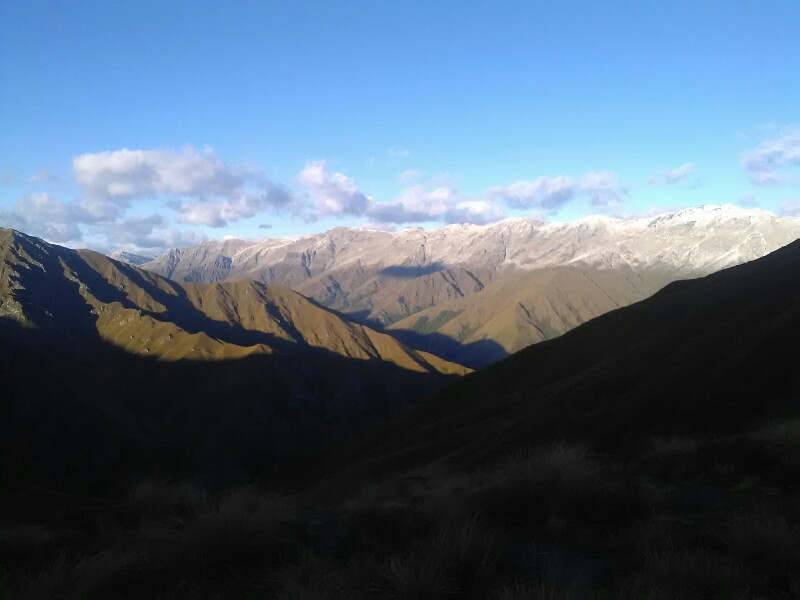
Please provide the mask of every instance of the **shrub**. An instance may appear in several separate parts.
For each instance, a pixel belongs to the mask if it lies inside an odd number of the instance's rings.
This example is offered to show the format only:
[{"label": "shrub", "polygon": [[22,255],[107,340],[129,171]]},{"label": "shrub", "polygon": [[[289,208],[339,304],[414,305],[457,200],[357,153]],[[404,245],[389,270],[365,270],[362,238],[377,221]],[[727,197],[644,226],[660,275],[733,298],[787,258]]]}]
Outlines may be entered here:
[{"label": "shrub", "polygon": [[539,530],[549,522],[554,523],[570,519],[604,525],[625,520],[641,511],[640,491],[625,484],[618,475],[602,468],[584,449],[558,444],[551,447],[534,450],[504,463],[489,472],[476,498],[483,512],[492,519],[512,529]]}]

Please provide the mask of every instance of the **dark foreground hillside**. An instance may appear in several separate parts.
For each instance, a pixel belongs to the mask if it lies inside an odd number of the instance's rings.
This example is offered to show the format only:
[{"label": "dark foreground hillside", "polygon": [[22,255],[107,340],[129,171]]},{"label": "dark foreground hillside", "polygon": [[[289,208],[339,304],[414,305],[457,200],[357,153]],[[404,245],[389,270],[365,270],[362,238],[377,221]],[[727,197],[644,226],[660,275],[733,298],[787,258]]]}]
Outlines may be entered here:
[{"label": "dark foreground hillside", "polygon": [[188,481],[132,480],[126,492],[98,499],[33,488],[0,498],[0,557],[3,595],[12,598],[434,598],[557,599],[794,598],[800,595],[800,375],[795,344],[800,332],[800,243],[795,243],[763,259],[698,280],[673,284],[649,300],[611,313],[452,384],[432,400],[373,432],[301,461],[283,464],[284,488],[274,483],[207,492]]},{"label": "dark foreground hillside", "polygon": [[370,457],[355,462],[358,470],[372,463],[381,474],[394,467],[408,467],[445,457],[467,466],[516,451],[526,445],[564,439],[580,442],[604,453],[639,456],[653,436],[715,436],[739,433],[767,423],[796,416],[800,407],[800,353],[796,342],[800,337],[800,240],[761,259],[699,279],[675,282],[641,303],[603,315],[554,340],[534,345],[507,359],[453,383],[430,402],[330,458],[328,469],[346,468],[355,456]]},{"label": "dark foreground hillside", "polygon": [[68,492],[109,494],[124,491],[134,479],[149,475],[169,478],[186,477],[203,486],[217,487],[270,476],[284,460],[351,435],[387,418],[416,397],[442,385],[442,379],[429,374],[411,372],[386,362],[349,359],[321,349],[307,349],[298,355],[279,354],[250,356],[233,360],[168,362],[131,355],[103,342],[84,344],[22,327],[12,321],[0,318],[0,490],[11,491],[39,485]]}]

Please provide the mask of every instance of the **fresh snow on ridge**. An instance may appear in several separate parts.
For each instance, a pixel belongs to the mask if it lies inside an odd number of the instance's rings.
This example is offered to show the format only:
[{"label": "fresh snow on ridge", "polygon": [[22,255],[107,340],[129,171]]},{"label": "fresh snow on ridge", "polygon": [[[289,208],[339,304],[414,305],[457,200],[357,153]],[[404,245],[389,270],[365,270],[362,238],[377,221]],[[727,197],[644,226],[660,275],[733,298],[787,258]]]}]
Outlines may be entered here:
[{"label": "fresh snow on ridge", "polygon": [[134,266],[139,266],[155,259],[153,257],[140,255],[119,250],[112,253],[108,256],[113,259],[118,261],[127,263]]},{"label": "fresh snow on ridge", "polygon": [[218,281],[231,277],[250,277],[269,282],[291,284],[323,273],[353,268],[362,269],[390,267],[428,269],[457,266],[493,271],[514,269],[528,270],[567,265],[575,265],[603,269],[626,267],[634,269],[659,269],[688,276],[708,273],[760,257],[800,237],[800,217],[779,217],[760,209],[745,209],[730,205],[707,205],[645,218],[624,220],[601,216],[592,216],[569,222],[544,222],[526,218],[510,218],[488,225],[454,224],[435,229],[410,228],[395,232],[357,228],[337,227],[324,233],[279,239],[214,241],[191,247],[172,250],[142,266],[169,277],[205,281]]}]

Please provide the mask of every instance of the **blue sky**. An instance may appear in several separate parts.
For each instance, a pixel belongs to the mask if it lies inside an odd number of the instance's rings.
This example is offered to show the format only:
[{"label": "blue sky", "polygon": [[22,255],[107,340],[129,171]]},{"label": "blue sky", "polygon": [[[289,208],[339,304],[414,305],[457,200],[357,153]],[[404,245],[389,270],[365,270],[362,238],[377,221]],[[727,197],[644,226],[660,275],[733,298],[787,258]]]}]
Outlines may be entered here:
[{"label": "blue sky", "polygon": [[466,221],[482,223],[518,214],[562,221],[594,213],[628,217],[708,203],[738,203],[784,214],[800,214],[800,1],[620,2],[403,1],[249,2],[54,2],[4,0],[0,2],[0,222],[66,245],[151,252],[208,238],[281,236],[317,232],[340,224],[390,228]]}]

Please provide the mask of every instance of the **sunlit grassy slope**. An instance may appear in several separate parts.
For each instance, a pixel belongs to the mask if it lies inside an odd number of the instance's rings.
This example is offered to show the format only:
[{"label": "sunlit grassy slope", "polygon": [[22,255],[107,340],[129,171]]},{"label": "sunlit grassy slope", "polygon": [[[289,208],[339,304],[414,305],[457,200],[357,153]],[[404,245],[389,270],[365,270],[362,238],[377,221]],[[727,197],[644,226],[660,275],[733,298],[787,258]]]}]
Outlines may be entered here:
[{"label": "sunlit grassy slope", "polygon": [[154,356],[167,360],[193,359],[204,360],[225,360],[275,352],[291,353],[306,348],[320,348],[352,359],[385,361],[411,371],[463,375],[467,369],[424,352],[418,352],[400,343],[392,337],[351,321],[286,288],[245,281],[216,284],[179,284],[88,250],[71,251],[7,229],[0,231],[0,301],[6,306],[5,313],[41,327],[67,330],[79,336],[95,335],[131,353]]}]

